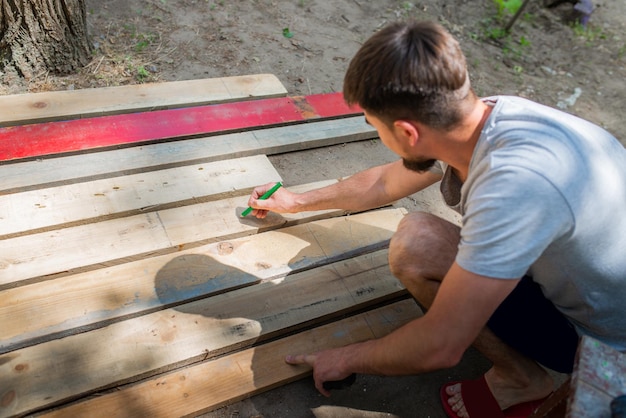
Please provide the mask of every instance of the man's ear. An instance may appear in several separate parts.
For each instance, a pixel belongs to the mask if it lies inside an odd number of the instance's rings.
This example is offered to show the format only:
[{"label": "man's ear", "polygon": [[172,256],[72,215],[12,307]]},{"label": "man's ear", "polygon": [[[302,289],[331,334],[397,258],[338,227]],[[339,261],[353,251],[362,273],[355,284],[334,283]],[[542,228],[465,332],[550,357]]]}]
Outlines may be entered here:
[{"label": "man's ear", "polygon": [[393,125],[397,135],[405,139],[410,147],[414,147],[417,143],[419,139],[419,132],[417,126],[413,122],[406,120],[396,120]]}]

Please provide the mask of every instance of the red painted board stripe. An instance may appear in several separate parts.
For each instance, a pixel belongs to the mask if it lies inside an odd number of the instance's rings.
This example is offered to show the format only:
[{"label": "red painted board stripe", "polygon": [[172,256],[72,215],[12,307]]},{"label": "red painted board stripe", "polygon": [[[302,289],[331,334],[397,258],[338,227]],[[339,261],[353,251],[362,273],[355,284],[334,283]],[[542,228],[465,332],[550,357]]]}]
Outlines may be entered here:
[{"label": "red painted board stripe", "polygon": [[128,144],[132,144],[199,135],[208,135],[220,132],[237,131],[251,128],[305,121],[309,119],[337,117],[362,113],[358,107],[347,107],[340,92],[308,96],[275,98],[220,104],[128,114],[105,116],[67,121],[52,122],[0,128],[0,160],[4,161]]},{"label": "red painted board stripe", "polygon": [[[315,110],[320,117],[332,117],[341,112],[349,112],[351,108],[352,113],[361,113],[362,111],[357,107],[348,107],[343,98],[343,93],[333,93],[331,94],[322,94],[306,96],[307,101]],[[359,112],[354,112],[356,108]]]}]

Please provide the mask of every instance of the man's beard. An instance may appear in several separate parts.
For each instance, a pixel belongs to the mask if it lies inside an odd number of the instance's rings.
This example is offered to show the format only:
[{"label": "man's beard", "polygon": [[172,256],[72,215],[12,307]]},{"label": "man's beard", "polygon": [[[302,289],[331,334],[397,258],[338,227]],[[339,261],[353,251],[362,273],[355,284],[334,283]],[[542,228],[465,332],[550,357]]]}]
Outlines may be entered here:
[{"label": "man's beard", "polygon": [[436,163],[436,159],[412,160],[404,159],[402,159],[404,167],[408,169],[416,172],[421,173],[425,172],[431,169]]}]

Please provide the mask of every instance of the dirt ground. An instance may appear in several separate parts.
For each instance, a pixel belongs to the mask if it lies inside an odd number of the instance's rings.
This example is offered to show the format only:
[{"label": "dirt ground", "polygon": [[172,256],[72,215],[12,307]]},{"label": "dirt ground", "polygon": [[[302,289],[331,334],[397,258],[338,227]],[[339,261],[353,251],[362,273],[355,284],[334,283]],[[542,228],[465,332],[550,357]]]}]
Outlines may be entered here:
[{"label": "dirt ground", "polygon": [[[509,37],[493,39],[512,16],[498,13],[495,0],[400,1],[390,0],[230,0],[87,0],[89,30],[94,47],[93,61],[77,74],[61,77],[51,74],[40,74],[27,82],[0,72],[0,94],[83,88],[263,73],[272,73],[278,76],[291,96],[340,91],[345,70],[351,58],[364,40],[389,21],[410,18],[435,20],[447,27],[460,41],[467,57],[474,89],[482,96],[499,94],[518,95],[579,115],[604,127],[626,144],[626,0],[593,1],[596,7],[586,28],[572,23],[573,7],[569,2],[548,10],[541,0],[532,1],[515,24]],[[457,368],[421,376],[396,378],[360,376],[350,389],[337,391],[329,400],[318,394],[308,378],[204,415],[208,418],[237,417],[444,417],[437,398],[440,385],[450,379],[476,377],[486,370],[488,362],[471,349]],[[395,158],[378,140],[355,143],[270,157],[288,185],[339,177]],[[398,203],[410,210],[424,208],[449,217],[431,190]]]},{"label": "dirt ground", "polygon": [[384,1],[380,0],[346,0],[335,2],[315,0],[87,0],[88,24],[95,50],[92,62],[76,75],[61,77],[44,73],[24,81],[0,72],[0,94],[81,88],[261,73],[275,73],[292,95],[340,91],[347,64],[362,42],[387,22],[408,18],[437,20],[448,28],[460,41],[467,56],[474,88],[481,95],[504,94],[520,95],[551,106],[557,106],[598,123],[622,139],[626,138],[626,121],[623,117],[626,101],[626,18],[626,0],[594,1],[596,9],[586,30],[570,22],[574,9],[568,2],[550,10],[541,6],[545,0],[531,1],[523,16],[516,21],[510,37],[496,40],[492,37],[511,17],[505,13],[499,18],[496,0],[471,1],[467,0]]}]

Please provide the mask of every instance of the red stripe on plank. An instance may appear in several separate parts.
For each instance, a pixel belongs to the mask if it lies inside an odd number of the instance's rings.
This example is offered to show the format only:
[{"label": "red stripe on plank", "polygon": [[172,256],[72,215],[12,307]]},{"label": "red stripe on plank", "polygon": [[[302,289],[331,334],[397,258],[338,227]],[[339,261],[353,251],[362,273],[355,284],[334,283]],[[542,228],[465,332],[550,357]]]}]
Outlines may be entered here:
[{"label": "red stripe on plank", "polygon": [[118,115],[0,128],[0,160],[10,160],[85,150],[118,145],[139,143],[198,135],[203,135],[303,121],[308,119],[344,116],[361,113],[360,109],[347,106],[343,100],[341,93],[329,93],[302,97],[265,99],[249,101]]},{"label": "red stripe on plank", "polygon": [[357,106],[348,106],[345,102],[342,93],[334,93],[330,94],[322,94],[306,96],[307,101],[316,111],[320,117],[333,117],[339,114],[359,114],[363,111]]}]

